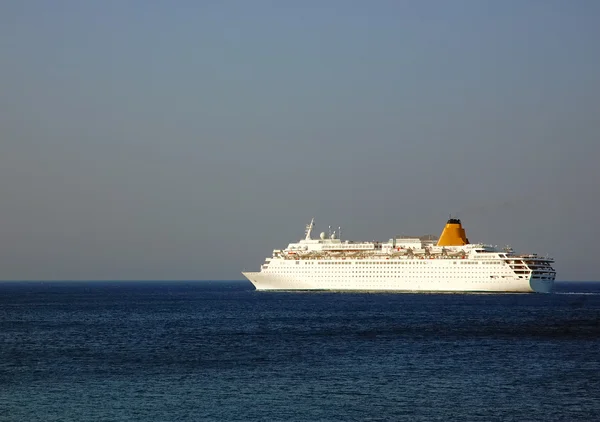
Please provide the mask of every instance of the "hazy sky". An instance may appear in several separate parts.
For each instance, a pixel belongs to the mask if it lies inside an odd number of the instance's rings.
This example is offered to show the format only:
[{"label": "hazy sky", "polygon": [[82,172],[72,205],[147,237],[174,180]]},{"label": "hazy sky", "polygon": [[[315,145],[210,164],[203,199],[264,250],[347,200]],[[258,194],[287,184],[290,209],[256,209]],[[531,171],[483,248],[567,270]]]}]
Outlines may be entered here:
[{"label": "hazy sky", "polygon": [[459,0],[285,1],[239,0],[117,1],[5,0],[0,2],[0,279],[241,279],[240,270],[257,270],[266,255],[302,237],[305,224],[314,216],[320,231],[341,224],[344,237],[360,240],[385,240],[396,234],[439,234],[450,213],[462,218],[470,240],[514,247],[518,251],[554,255],[560,280],[599,280],[600,187],[600,1],[590,0]]}]

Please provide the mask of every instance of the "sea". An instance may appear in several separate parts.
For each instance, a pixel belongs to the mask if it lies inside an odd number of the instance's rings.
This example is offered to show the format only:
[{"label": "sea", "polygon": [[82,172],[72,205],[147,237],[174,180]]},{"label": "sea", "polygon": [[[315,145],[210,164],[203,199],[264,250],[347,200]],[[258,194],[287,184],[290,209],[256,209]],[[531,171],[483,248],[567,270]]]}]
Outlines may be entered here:
[{"label": "sea", "polygon": [[154,282],[4,282],[0,283],[0,421],[461,421],[594,421],[600,416],[600,283],[558,283],[553,294],[429,294],[256,292],[249,282],[236,281]]}]

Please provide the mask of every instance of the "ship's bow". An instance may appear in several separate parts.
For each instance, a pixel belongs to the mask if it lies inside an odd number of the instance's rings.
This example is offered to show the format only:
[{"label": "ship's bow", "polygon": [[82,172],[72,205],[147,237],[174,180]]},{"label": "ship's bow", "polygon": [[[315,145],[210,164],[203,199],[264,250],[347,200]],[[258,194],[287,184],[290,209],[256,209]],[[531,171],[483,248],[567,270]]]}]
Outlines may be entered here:
[{"label": "ship's bow", "polygon": [[242,273],[254,286],[258,291],[259,289],[260,281],[260,277],[261,273],[259,272],[242,272]]}]

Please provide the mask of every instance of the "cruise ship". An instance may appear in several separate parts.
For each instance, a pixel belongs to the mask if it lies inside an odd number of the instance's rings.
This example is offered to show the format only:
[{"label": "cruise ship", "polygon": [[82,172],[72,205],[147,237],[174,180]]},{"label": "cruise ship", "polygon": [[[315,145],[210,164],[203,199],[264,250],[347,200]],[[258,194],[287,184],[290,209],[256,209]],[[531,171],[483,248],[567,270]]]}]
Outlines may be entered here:
[{"label": "cruise ship", "polygon": [[242,273],[259,291],[286,290],[381,291],[408,292],[535,292],[548,293],[552,291],[556,274],[553,267],[554,259],[533,254],[517,254],[510,247],[498,248],[490,245],[469,243],[460,219],[449,218],[439,238],[431,235],[418,237],[396,236],[385,242],[342,241],[336,232],[323,233],[316,239],[311,238],[315,218],[306,226],[305,237],[296,243],[290,243],[286,249],[274,250],[272,256],[266,258],[259,271]]}]

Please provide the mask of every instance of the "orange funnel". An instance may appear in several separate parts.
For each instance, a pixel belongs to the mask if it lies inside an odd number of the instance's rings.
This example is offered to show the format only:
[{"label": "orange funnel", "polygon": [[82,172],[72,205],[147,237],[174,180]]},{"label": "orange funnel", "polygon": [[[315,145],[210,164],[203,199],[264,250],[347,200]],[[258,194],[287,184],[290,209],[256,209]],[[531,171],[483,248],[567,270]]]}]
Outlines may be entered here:
[{"label": "orange funnel", "polygon": [[469,243],[468,239],[466,238],[466,234],[459,219],[454,219],[452,218],[448,220],[446,225],[438,241],[437,246],[462,246]]}]

